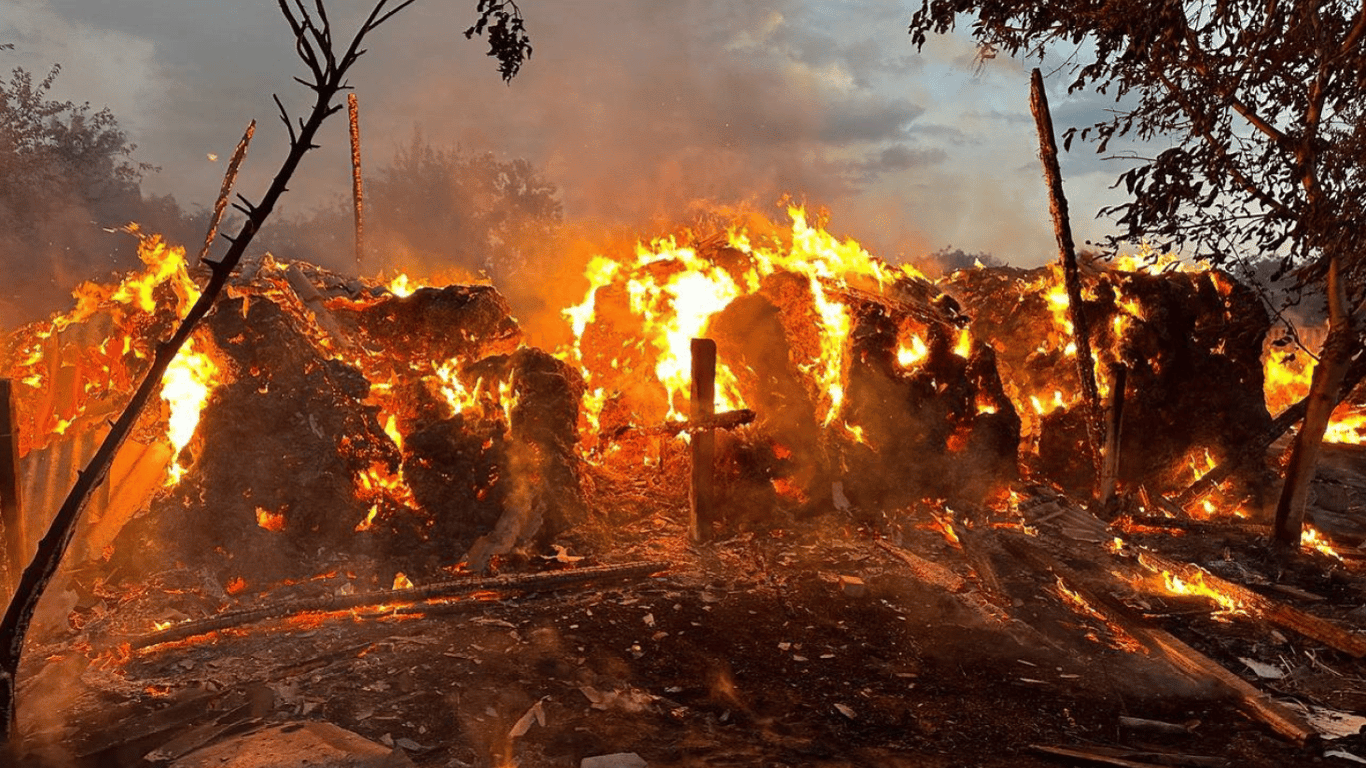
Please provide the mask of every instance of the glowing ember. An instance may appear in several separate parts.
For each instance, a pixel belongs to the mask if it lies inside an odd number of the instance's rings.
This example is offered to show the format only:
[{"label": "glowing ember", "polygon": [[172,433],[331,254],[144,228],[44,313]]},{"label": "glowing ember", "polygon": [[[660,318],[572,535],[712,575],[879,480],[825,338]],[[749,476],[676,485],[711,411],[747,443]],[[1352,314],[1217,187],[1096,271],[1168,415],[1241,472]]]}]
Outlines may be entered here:
[{"label": "glowing ember", "polygon": [[273,512],[258,507],[256,510],[257,523],[260,528],[273,532],[281,532],[285,530],[286,520],[284,514],[279,512]]},{"label": "glowing ember", "polygon": [[371,507],[366,517],[354,527],[354,532],[364,532],[372,529],[376,517],[379,511],[379,505],[374,503]]},{"label": "glowing ember", "polygon": [[410,589],[414,587],[413,582],[402,572],[397,572],[394,577],[392,588],[394,590],[399,590]]}]

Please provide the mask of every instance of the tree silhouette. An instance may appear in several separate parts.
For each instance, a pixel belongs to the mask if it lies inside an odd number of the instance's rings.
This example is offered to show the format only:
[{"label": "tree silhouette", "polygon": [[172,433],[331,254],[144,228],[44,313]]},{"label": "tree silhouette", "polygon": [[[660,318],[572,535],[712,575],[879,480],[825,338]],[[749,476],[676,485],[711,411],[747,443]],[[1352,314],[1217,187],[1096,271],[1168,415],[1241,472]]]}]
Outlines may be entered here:
[{"label": "tree silhouette", "polygon": [[1323,433],[1340,392],[1348,361],[1358,347],[1366,273],[1362,234],[1366,218],[1366,74],[1366,11],[1361,4],[1337,1],[1222,0],[1216,3],[1140,0],[1067,2],[1028,0],[923,0],[909,24],[913,42],[922,47],[930,33],[946,33],[967,17],[985,59],[1000,53],[1041,59],[1050,53],[1063,56],[1070,92],[1089,90],[1116,100],[1107,118],[1088,126],[1074,126],[1065,133],[1065,147],[1077,138],[1095,142],[1097,152],[1106,152],[1113,139],[1126,138],[1157,148],[1152,156],[1132,155],[1133,167],[1118,176],[1129,200],[1101,212],[1116,216],[1123,232],[1110,243],[1154,238],[1162,247],[1186,246],[1195,257],[1217,264],[1272,254],[1305,285],[1321,287],[1329,298],[1331,329],[1314,376],[1307,414],[1297,439],[1277,513],[1276,541],[1287,546],[1298,544],[1305,503]]}]

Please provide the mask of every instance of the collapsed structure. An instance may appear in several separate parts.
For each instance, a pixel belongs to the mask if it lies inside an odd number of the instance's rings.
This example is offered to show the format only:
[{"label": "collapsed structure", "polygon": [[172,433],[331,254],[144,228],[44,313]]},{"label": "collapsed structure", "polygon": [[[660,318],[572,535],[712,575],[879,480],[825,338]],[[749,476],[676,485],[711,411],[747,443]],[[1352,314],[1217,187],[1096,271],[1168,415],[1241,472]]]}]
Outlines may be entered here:
[{"label": "collapsed structure", "polygon": [[[408,288],[355,279],[267,256],[245,266],[164,379],[161,412],[148,414],[89,512],[66,572],[73,591],[184,569],[213,575],[228,602],[339,569],[377,585],[430,581],[550,552],[566,532],[612,529],[614,508],[629,496],[662,516],[678,516],[687,500],[686,461],[689,341],[706,335],[718,344],[717,404],[720,411],[753,411],[720,433],[715,469],[723,527],[731,532],[779,529],[831,513],[894,538],[930,518],[958,545],[995,526],[1023,532],[1057,517],[1088,526],[1058,492],[1089,496],[1095,480],[1061,278],[1056,269],[967,269],[934,283],[910,267],[893,267],[812,225],[794,208],[788,227],[750,219],[721,232],[687,233],[589,264],[586,300],[565,312],[574,341],[554,352],[527,346],[510,307],[493,285]],[[1149,514],[1270,425],[1264,370],[1280,361],[1264,351],[1271,323],[1255,294],[1223,274],[1132,263],[1089,269],[1082,288],[1104,394],[1118,365],[1128,371],[1118,475],[1133,514]],[[84,286],[72,312],[18,330],[7,339],[4,374],[15,381],[29,544],[150,357],[152,348],[196,294],[184,253],[148,237],[142,250],[147,269],[115,286]],[[1201,510],[1256,515],[1267,479],[1265,467],[1252,467],[1222,484]],[[986,550],[967,544],[984,591],[1001,590]]]}]

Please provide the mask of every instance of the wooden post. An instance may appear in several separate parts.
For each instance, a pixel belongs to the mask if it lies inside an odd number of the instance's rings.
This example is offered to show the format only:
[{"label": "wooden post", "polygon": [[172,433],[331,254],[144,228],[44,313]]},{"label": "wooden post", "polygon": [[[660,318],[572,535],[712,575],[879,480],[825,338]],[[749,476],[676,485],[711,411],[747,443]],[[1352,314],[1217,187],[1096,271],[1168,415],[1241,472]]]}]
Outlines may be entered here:
[{"label": "wooden post", "polygon": [[[691,436],[690,536],[693,542],[703,542],[710,538],[715,519],[714,500],[714,431],[709,429],[695,431]],[[694,421],[701,421],[712,416],[715,410],[715,383],[717,348],[714,339],[691,339],[691,369],[692,377],[690,418]]]},{"label": "wooden post", "polygon": [[364,254],[363,227],[363,194],[358,105],[356,93],[350,92],[347,97],[350,131],[355,231],[355,255],[357,274],[361,274]]},{"label": "wooden post", "polygon": [[19,465],[17,419],[11,379],[0,379],[0,524],[3,528],[7,585],[13,592],[26,562],[26,535],[20,490],[22,485],[20,477]]},{"label": "wooden post", "polygon": [[1127,367],[1119,363],[1112,363],[1109,367],[1111,382],[1110,396],[1106,411],[1106,425],[1105,440],[1102,456],[1102,468],[1097,496],[1102,509],[1107,509],[1114,503],[1118,474],[1120,449],[1122,436],[1121,429],[1127,379]]},{"label": "wooden post", "polygon": [[1094,362],[1089,340],[1089,329],[1082,305],[1080,272],[1078,267],[1066,200],[1063,189],[1055,135],[1040,70],[1036,68],[1032,71],[1030,103],[1040,140],[1040,155],[1049,192],[1050,207],[1059,248],[1073,331],[1080,384],[1085,401],[1085,421],[1090,442],[1088,447],[1098,479],[1101,473],[1100,444],[1102,437],[1099,394],[1094,373]]},{"label": "wooden post", "polygon": [[241,166],[253,137],[256,124],[254,118],[249,124],[233,153],[228,164],[215,205],[211,213],[209,225],[203,245],[196,263],[203,262],[207,257],[218,232],[219,225],[225,212]]}]

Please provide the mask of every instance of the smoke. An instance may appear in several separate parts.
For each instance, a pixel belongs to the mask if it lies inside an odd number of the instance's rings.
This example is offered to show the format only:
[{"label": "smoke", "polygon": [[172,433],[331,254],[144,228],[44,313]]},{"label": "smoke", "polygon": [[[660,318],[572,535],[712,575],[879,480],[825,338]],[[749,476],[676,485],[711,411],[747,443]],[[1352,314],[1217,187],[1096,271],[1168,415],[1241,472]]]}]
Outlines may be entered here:
[{"label": "smoke", "polygon": [[[891,261],[911,260],[947,246],[992,254],[1008,262],[1036,263],[1052,255],[1052,240],[1026,104],[1027,78],[1018,64],[1000,59],[978,68],[971,42],[961,35],[932,39],[923,53],[915,51],[906,32],[906,9],[894,4],[770,0],[748,3],[690,0],[664,4],[603,0],[589,4],[539,3],[523,7],[535,54],[511,85],[502,83],[482,41],[461,34],[474,18],[473,2],[414,4],[373,35],[350,80],[360,99],[365,161],[370,170],[387,162],[418,126],[433,145],[530,160],[558,188],[574,232],[632,230],[647,237],[685,220],[697,201],[767,210],[785,193],[831,212],[830,227]],[[58,59],[67,67],[61,96],[111,106],[140,148],[136,158],[164,168],[143,182],[146,193],[172,194],[185,206],[211,205],[226,158],[249,118],[262,124],[237,188],[251,199],[263,191],[286,149],[271,94],[278,93],[296,117],[309,105],[309,93],[290,79],[302,73],[287,26],[268,0],[228,0],[191,13],[160,0],[127,0],[115,6],[66,0],[18,0],[18,14],[0,22],[0,37],[17,41],[16,62],[37,70]],[[345,119],[333,118],[292,184],[279,213],[294,217],[335,205],[350,188]],[[372,0],[333,0],[328,8],[337,27],[349,34]],[[1088,200],[1103,185],[1084,180],[1076,219],[1097,207]],[[86,49],[101,55],[118,52],[122,77],[114,78]],[[562,265],[543,262],[537,268],[554,277]],[[349,263],[340,246],[334,267]],[[1079,240],[1093,236],[1081,222]]]}]

